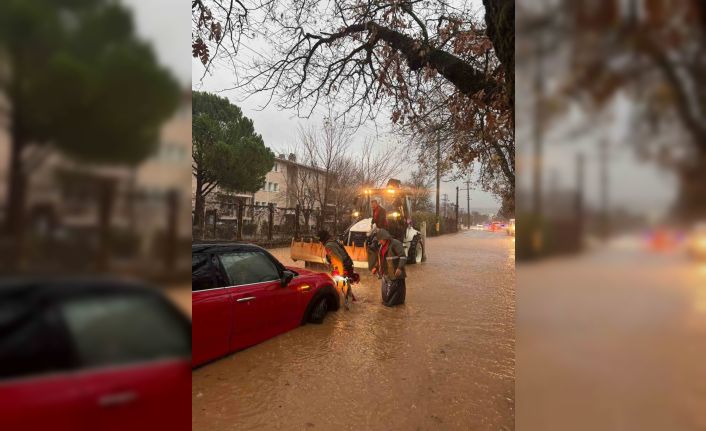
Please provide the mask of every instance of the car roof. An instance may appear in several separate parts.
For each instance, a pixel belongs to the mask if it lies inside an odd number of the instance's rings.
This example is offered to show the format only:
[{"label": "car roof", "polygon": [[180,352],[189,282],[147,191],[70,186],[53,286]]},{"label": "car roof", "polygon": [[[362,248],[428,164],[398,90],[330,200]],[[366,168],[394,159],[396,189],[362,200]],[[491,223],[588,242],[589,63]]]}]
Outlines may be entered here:
[{"label": "car roof", "polygon": [[263,248],[253,244],[247,243],[199,243],[197,244],[192,244],[192,253],[211,253],[234,252],[263,251]]},{"label": "car roof", "polygon": [[0,281],[0,298],[20,294],[37,294],[45,297],[52,296],[59,297],[69,294],[75,294],[87,292],[120,292],[131,291],[148,292],[154,290],[137,281],[107,276],[77,276],[27,277],[19,277],[6,278]]}]

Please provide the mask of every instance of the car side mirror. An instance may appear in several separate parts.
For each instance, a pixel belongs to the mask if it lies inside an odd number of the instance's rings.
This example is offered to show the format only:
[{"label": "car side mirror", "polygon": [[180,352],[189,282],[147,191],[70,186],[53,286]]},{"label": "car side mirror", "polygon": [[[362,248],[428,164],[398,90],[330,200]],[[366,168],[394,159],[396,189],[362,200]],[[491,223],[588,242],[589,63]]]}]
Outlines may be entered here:
[{"label": "car side mirror", "polygon": [[282,273],[281,282],[281,286],[284,287],[288,285],[294,277],[295,273],[289,270],[284,270]]}]

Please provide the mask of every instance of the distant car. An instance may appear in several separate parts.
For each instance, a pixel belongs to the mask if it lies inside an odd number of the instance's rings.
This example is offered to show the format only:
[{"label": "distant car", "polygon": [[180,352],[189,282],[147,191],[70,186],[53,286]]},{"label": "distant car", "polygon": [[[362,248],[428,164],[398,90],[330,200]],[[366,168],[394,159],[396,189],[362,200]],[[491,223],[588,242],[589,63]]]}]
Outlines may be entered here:
[{"label": "distant car", "polygon": [[692,258],[700,260],[706,260],[706,223],[700,223],[695,226],[688,235],[687,242],[687,252]]},{"label": "distant car", "polygon": [[0,283],[0,430],[36,430],[41,429],[64,430],[189,429],[191,396],[191,368],[190,364],[191,326],[188,318],[156,289],[116,280],[64,279],[60,280],[18,280]]},{"label": "distant car", "polygon": [[657,252],[668,252],[677,250],[683,238],[676,230],[666,227],[659,227],[651,230],[645,236],[647,248],[652,251]]},{"label": "distant car", "polygon": [[490,231],[495,232],[503,230],[503,229],[505,226],[502,222],[498,221],[493,221],[495,222],[490,223],[489,228]]},{"label": "distant car", "polygon": [[340,303],[339,295],[330,276],[298,268],[285,267],[266,250],[251,244],[197,244],[192,246],[192,309],[193,333],[192,364],[198,366],[258,343],[295,328],[307,322],[321,322],[328,310],[338,310]]}]

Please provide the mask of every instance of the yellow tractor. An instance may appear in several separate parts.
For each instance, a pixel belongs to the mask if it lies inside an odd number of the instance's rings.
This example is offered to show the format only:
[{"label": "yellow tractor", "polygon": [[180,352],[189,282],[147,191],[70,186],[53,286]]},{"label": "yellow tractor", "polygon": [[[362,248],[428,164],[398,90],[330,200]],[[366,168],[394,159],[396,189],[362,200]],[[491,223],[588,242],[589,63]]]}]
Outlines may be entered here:
[{"label": "yellow tractor", "polygon": [[[414,228],[411,214],[410,195],[409,191],[402,188],[398,180],[390,179],[386,188],[372,189],[365,189],[356,199],[357,208],[352,214],[354,222],[338,238],[350,256],[356,268],[369,268],[368,252],[375,249],[375,236],[373,232],[371,202],[374,198],[386,209],[388,225],[387,229],[393,237],[399,240],[403,243],[407,257],[407,264],[421,263],[426,260],[426,225],[423,221],[418,230]],[[324,248],[317,238],[312,237],[298,239],[293,238],[290,249],[291,257],[294,261],[304,260],[307,267],[326,264]]]}]

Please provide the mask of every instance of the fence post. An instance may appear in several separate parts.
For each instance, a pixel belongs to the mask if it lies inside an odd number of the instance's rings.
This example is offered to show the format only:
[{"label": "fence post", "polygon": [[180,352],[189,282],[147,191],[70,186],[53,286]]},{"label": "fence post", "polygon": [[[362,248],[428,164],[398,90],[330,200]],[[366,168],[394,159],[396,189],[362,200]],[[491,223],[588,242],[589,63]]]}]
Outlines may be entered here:
[{"label": "fence post", "polygon": [[167,194],[167,220],[166,239],[165,243],[166,247],[164,251],[165,265],[166,269],[170,270],[175,268],[178,229],[177,224],[179,196],[176,190],[170,190]]},{"label": "fence post", "polygon": [[274,208],[274,204],[269,202],[268,207],[268,232],[267,237],[270,242],[272,240],[273,226]]},{"label": "fence post", "polygon": [[337,235],[338,213],[338,206],[334,207],[334,219],[333,234],[334,236]]},{"label": "fence post", "polygon": [[236,238],[238,241],[242,241],[243,221],[244,205],[242,201],[238,201],[237,218],[237,231]]},{"label": "fence post", "polygon": [[295,218],[294,225],[295,223],[294,230],[294,237],[295,239],[299,239],[299,226],[300,210],[300,206],[298,203],[295,208]]}]

